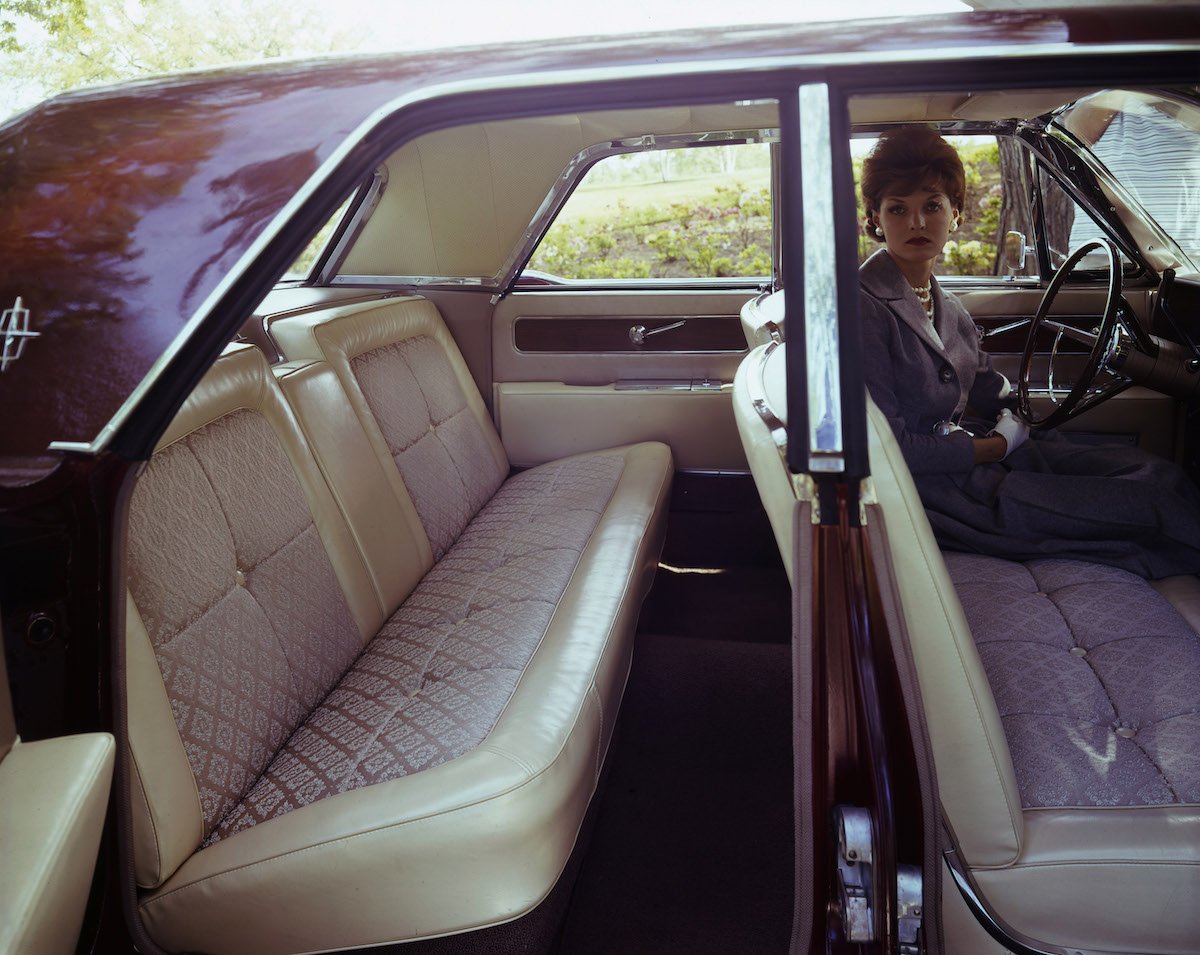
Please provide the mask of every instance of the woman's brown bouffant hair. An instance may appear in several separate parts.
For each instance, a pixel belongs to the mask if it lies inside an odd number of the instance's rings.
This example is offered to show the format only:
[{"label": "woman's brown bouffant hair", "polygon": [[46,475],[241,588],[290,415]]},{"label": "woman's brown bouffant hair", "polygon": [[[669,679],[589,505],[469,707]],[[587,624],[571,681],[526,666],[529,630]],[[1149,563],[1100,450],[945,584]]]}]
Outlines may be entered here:
[{"label": "woman's brown bouffant hair", "polygon": [[951,200],[952,205],[962,213],[965,199],[965,175],[962,162],[956,150],[935,130],[928,126],[917,125],[901,127],[884,132],[863,162],[861,189],[867,216],[864,232],[879,243],[884,240],[876,234],[872,220],[885,194],[908,195],[928,185],[937,183]]}]

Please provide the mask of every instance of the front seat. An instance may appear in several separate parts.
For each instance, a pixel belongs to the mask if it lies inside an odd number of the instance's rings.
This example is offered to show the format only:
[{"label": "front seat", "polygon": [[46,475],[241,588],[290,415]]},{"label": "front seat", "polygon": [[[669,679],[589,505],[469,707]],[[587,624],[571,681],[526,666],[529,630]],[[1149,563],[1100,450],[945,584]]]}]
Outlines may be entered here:
[{"label": "front seat", "polygon": [[[1006,562],[987,556],[940,553],[891,427],[868,398],[868,429],[871,478],[864,492],[867,533],[883,535],[899,594],[904,626],[916,668],[944,820],[960,873],[1011,937],[1096,952],[1200,953],[1200,638],[1185,619],[1200,590],[1194,577],[1151,584],[1111,568],[1071,561]],[[785,465],[784,343],[770,342],[751,351],[734,380],[735,415],[752,471],[786,564],[792,552],[791,514],[800,484]],[[949,871],[943,873],[943,932],[950,953],[1002,952],[969,913]],[[1115,712],[1108,726],[1093,714]]]}]

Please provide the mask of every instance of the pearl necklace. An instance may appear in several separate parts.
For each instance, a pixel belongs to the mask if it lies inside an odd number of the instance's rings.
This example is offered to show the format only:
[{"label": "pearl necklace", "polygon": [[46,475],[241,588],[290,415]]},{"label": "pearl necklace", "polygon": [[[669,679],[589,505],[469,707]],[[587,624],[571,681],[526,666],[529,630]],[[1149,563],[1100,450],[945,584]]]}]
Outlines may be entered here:
[{"label": "pearl necklace", "polygon": [[912,289],[923,308],[927,316],[928,320],[932,323],[934,314],[934,305],[931,292],[931,283],[928,283],[923,286],[911,286]]}]

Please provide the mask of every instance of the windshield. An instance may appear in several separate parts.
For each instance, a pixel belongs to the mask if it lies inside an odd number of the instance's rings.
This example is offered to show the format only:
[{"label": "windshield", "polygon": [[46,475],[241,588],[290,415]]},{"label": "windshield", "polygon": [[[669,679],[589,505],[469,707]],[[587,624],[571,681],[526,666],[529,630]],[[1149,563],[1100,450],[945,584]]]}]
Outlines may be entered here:
[{"label": "windshield", "polygon": [[[1089,149],[1100,178],[1117,212],[1154,265],[1160,268],[1170,266],[1194,272],[1200,262],[1200,107],[1192,102],[1143,91],[1109,90],[1084,97],[1056,116],[1056,124]],[[1093,236],[1071,234],[1071,247]],[[1177,246],[1183,260],[1177,255],[1171,245]]]}]

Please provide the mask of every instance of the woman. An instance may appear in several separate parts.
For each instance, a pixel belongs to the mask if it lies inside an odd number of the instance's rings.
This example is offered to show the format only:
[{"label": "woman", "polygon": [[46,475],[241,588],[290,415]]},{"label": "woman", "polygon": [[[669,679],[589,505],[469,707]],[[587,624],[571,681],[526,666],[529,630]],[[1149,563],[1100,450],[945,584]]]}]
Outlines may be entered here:
[{"label": "woman", "polygon": [[864,161],[862,182],[867,234],[885,246],[862,265],[860,275],[867,385],[871,396],[891,424],[941,547],[1017,559],[1060,557],[1109,563],[1152,578],[1200,571],[1200,492],[1179,468],[1133,447],[1076,445],[1051,433],[1040,433],[1030,442],[1028,426],[1011,412],[1016,402],[1009,382],[993,368],[966,309],[931,274],[950,234],[960,226],[965,198],[964,168],[954,148],[930,127],[912,126],[885,133]]}]

